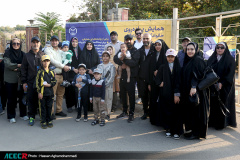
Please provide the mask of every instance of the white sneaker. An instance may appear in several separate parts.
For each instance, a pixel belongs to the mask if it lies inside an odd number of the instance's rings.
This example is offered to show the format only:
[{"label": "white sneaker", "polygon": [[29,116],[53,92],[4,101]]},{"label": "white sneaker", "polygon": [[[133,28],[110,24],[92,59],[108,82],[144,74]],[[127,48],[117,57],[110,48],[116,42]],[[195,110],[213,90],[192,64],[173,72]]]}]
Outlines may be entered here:
[{"label": "white sneaker", "polygon": [[166,132],[166,137],[169,138],[171,137],[171,133],[170,132]]},{"label": "white sneaker", "polygon": [[29,118],[28,116],[27,116],[23,116],[25,117],[19,117],[25,121],[30,119]]},{"label": "white sneaker", "polygon": [[176,134],[173,135],[175,136],[173,136],[175,140],[176,140],[180,139],[180,135]]},{"label": "white sneaker", "polygon": [[15,118],[11,118],[13,119],[10,119],[10,123],[16,123],[16,122]]}]

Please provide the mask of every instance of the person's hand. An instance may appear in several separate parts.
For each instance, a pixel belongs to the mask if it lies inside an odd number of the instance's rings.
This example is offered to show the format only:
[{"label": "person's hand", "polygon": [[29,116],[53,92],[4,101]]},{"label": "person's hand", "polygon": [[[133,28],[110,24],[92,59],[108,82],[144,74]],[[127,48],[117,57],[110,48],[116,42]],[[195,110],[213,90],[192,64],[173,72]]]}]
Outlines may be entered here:
[{"label": "person's hand", "polygon": [[26,93],[27,89],[27,83],[24,83],[23,85],[23,89]]},{"label": "person's hand", "polygon": [[160,85],[160,87],[163,87],[164,83],[162,82]]},{"label": "person's hand", "polygon": [[77,75],[78,71],[77,69],[73,69],[73,70]]},{"label": "person's hand", "polygon": [[218,83],[218,87],[220,91],[222,88],[222,83]]},{"label": "person's hand", "polygon": [[125,57],[124,58],[126,57],[126,52],[121,52],[121,57]]},{"label": "person's hand", "polygon": [[42,99],[43,97],[42,93],[39,93],[38,96],[39,99]]},{"label": "person's hand", "polygon": [[21,64],[17,64],[17,67],[20,68],[21,66]]},{"label": "person's hand", "polygon": [[77,77],[77,82],[82,82],[82,78],[80,76],[78,79]]},{"label": "person's hand", "polygon": [[122,64],[121,68],[122,66],[122,69],[126,69],[127,67],[127,65],[126,64]]},{"label": "person's hand", "polygon": [[179,104],[180,100],[181,99],[177,96],[174,96],[174,102],[175,104]]},{"label": "person's hand", "polygon": [[14,69],[15,72],[19,71],[17,70],[19,69]]},{"label": "person's hand", "polygon": [[92,99],[91,98],[90,103],[92,103]]},{"label": "person's hand", "polygon": [[92,75],[93,73],[94,72],[90,69],[89,68],[88,73]]},{"label": "person's hand", "polygon": [[151,85],[148,85],[148,90],[151,91]]},{"label": "person's hand", "polygon": [[63,69],[66,73],[67,72],[70,70],[70,67],[65,65]]},{"label": "person's hand", "polygon": [[43,86],[46,87],[51,87],[51,84],[45,83],[43,83]]},{"label": "person's hand", "polygon": [[190,96],[194,96],[192,95],[196,94],[196,88],[191,88],[190,92]]},{"label": "person's hand", "polygon": [[158,70],[157,70],[155,71],[154,72],[154,76],[157,76]]},{"label": "person's hand", "polygon": [[81,84],[75,84],[76,87],[80,89],[81,88],[82,88]]}]

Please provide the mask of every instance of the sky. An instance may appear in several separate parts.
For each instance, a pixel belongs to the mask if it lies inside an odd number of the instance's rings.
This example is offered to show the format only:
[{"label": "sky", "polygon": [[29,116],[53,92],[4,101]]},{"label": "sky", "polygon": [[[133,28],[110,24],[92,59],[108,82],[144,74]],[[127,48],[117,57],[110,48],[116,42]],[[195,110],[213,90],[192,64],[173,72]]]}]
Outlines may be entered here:
[{"label": "sky", "polygon": [[81,12],[76,8],[78,7],[73,7],[73,3],[76,6],[78,3],[81,4],[83,3],[83,0],[69,0],[69,2],[63,2],[66,0],[13,0],[1,0],[0,7],[0,26],[6,26],[15,27],[17,24],[22,25],[26,25],[24,26],[31,24],[26,20],[32,19],[36,17],[36,13],[41,12],[45,14],[48,12],[55,12],[61,15],[60,18],[62,20],[61,22],[63,25],[64,28],[67,19],[69,19],[71,15],[75,13],[77,14]]}]

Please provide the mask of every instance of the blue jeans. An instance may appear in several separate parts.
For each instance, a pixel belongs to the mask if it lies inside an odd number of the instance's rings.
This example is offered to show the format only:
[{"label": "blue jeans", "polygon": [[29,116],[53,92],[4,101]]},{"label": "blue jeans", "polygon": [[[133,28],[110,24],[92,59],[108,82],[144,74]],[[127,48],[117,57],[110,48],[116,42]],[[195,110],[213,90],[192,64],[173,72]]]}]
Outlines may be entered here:
[{"label": "blue jeans", "polygon": [[1,95],[0,97],[0,112],[4,111],[3,110],[1,100]]}]

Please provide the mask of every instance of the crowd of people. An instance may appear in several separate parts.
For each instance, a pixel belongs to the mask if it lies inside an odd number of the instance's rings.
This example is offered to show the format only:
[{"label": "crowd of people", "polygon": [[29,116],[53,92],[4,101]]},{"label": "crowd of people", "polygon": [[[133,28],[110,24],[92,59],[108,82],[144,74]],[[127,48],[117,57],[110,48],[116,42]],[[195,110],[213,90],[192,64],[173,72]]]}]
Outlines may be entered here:
[{"label": "crowd of people", "polygon": [[[91,123],[93,126],[98,124],[103,127],[106,121],[111,119],[111,111],[116,108],[119,93],[122,106],[122,113],[116,117],[117,119],[127,117],[127,122],[134,122],[135,104],[135,88],[137,85],[139,96],[142,101],[144,113],[140,119],[145,120],[149,117],[150,123],[157,126],[162,126],[166,132],[166,137],[172,137],[178,140],[182,134],[187,140],[206,138],[208,127],[213,127],[218,130],[223,129],[228,126],[236,127],[235,94],[235,84],[234,80],[235,70],[235,60],[230,54],[227,44],[224,41],[217,44],[214,52],[207,62],[204,60],[200,51],[197,43],[192,42],[190,38],[186,37],[182,40],[182,50],[177,53],[175,50],[168,47],[164,40],[160,39],[153,42],[151,35],[139,29],[135,29],[136,41],[132,35],[125,35],[123,43],[118,40],[118,34],[115,30],[110,33],[111,42],[105,46],[105,50],[102,54],[102,63],[100,63],[100,57],[92,41],[86,41],[82,50],[79,46],[78,37],[73,37],[70,41],[59,42],[58,36],[52,36],[49,45],[42,50],[40,49],[41,43],[38,37],[31,38],[31,49],[28,53],[24,53],[21,49],[21,41],[17,38],[12,39],[10,43],[10,48],[5,51],[0,57],[1,77],[0,115],[4,114],[4,108],[7,107],[7,117],[11,123],[16,123],[16,109],[17,103],[19,104],[20,116],[23,120],[29,120],[28,125],[33,126],[35,122],[35,116],[39,112],[41,120],[41,127],[44,129],[53,127],[53,120],[58,116],[66,117],[68,115],[63,112],[62,103],[65,94],[67,112],[72,113],[74,107],[77,109],[76,122],[79,122],[81,118],[86,123],[88,120],[88,111],[94,111],[94,119]],[[217,74],[220,78],[218,82],[203,90],[198,89],[199,81],[204,78],[204,72],[207,67],[211,67]],[[54,96],[56,99],[56,111],[54,105]],[[197,102],[192,100],[197,98]]]}]

